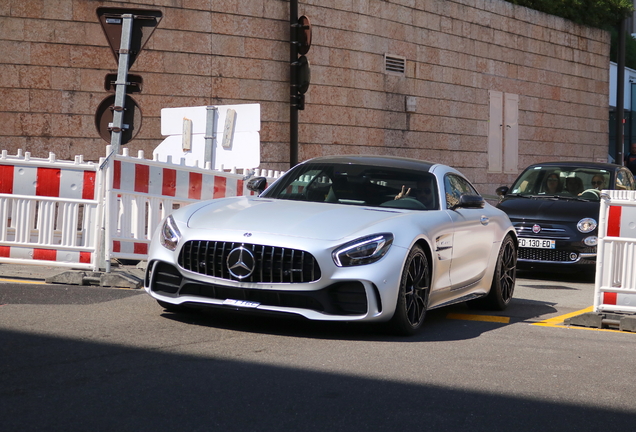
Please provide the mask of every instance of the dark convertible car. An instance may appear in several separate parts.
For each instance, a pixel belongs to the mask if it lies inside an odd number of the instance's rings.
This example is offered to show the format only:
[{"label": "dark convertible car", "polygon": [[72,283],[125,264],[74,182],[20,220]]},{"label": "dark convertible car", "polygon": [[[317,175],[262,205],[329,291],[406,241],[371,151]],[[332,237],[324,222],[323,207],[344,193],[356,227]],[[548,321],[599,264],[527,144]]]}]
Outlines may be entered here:
[{"label": "dark convertible car", "polygon": [[569,269],[594,271],[596,262],[597,228],[602,190],[611,189],[634,190],[636,186],[632,173],[624,167],[612,164],[587,162],[550,162],[532,165],[525,169],[510,188],[503,186],[496,189],[501,201],[496,206],[507,213],[517,232],[519,244],[517,265],[519,269],[535,269],[547,271]]}]

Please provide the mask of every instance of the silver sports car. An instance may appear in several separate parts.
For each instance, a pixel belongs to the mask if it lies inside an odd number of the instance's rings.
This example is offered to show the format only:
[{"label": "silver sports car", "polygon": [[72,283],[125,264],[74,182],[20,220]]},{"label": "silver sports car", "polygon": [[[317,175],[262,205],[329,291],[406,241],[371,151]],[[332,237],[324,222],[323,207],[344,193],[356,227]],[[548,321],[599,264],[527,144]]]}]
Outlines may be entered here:
[{"label": "silver sports car", "polygon": [[513,295],[516,274],[517,240],[515,232],[506,214],[485,202],[466,178],[456,170],[441,164],[401,158],[366,156],[317,157],[297,165],[268,187],[264,178],[251,178],[249,188],[259,192],[260,196],[223,198],[193,204],[177,210],[164,220],[152,239],[145,282],[145,290],[170,312],[207,307],[296,315],[313,320],[386,322],[399,334],[414,334],[422,324],[427,310],[466,301],[472,306],[501,310],[509,304]]}]

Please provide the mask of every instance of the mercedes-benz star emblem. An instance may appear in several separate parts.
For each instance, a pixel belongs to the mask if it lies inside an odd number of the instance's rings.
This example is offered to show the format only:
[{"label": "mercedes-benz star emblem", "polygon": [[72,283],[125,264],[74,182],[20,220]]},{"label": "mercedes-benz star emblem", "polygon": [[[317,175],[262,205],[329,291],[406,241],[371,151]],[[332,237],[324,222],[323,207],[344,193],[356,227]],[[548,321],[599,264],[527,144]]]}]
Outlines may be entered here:
[{"label": "mercedes-benz star emblem", "polygon": [[533,225],[532,229],[533,233],[537,233],[541,232],[541,228],[542,229],[540,225],[536,224],[534,225]]},{"label": "mercedes-benz star emblem", "polygon": [[235,248],[227,255],[227,266],[231,275],[238,279],[243,279],[248,277],[253,273],[255,266],[255,260],[251,251],[242,246]]}]

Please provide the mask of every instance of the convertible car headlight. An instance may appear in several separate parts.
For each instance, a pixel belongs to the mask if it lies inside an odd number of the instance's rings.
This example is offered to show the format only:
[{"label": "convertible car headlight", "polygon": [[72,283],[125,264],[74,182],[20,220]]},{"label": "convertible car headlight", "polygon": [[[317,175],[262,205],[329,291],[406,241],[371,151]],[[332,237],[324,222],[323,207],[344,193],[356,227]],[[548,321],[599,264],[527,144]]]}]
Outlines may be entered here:
[{"label": "convertible car headlight", "polygon": [[181,234],[172,216],[168,216],[165,220],[161,228],[160,233],[160,238],[161,244],[169,250],[174,251],[177,247],[178,243],[181,238]]},{"label": "convertible car headlight", "polygon": [[382,233],[357,239],[347,243],[339,247],[333,251],[332,256],[335,263],[338,267],[344,267],[369,264],[377,261],[383,257],[389,249],[393,241],[393,235],[389,233]]},{"label": "convertible car headlight", "polygon": [[583,233],[588,233],[594,230],[597,226],[597,221],[591,218],[584,218],[579,221],[577,225],[578,230]]}]

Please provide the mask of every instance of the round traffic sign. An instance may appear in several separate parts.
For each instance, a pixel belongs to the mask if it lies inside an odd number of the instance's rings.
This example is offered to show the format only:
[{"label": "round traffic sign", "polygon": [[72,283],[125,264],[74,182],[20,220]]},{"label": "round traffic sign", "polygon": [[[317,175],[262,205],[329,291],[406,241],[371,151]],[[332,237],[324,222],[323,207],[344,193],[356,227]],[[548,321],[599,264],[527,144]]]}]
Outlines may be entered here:
[{"label": "round traffic sign", "polygon": [[[126,95],[125,100],[124,117],[123,121],[124,125],[122,131],[121,144],[125,144],[134,139],[141,129],[142,114],[138,104],[130,95]],[[104,99],[97,108],[95,116],[95,125],[99,134],[106,142],[111,143],[111,134],[113,130],[113,116],[115,108],[115,94],[111,94]]]}]

